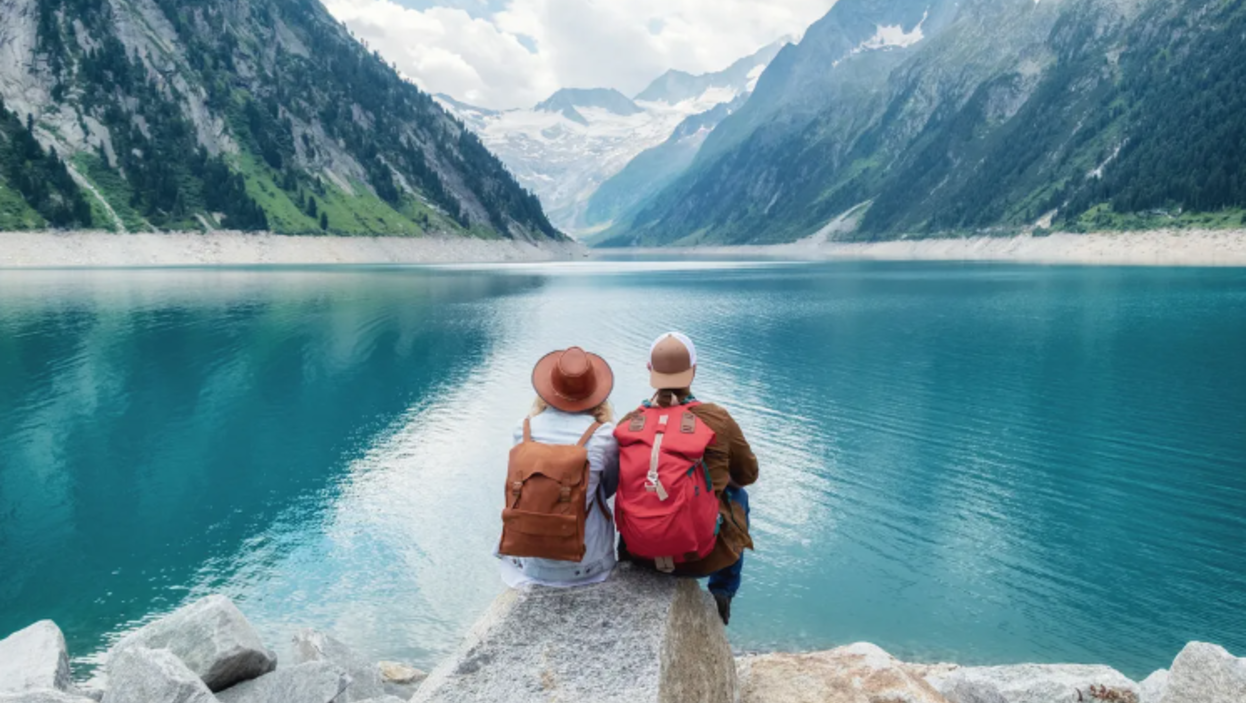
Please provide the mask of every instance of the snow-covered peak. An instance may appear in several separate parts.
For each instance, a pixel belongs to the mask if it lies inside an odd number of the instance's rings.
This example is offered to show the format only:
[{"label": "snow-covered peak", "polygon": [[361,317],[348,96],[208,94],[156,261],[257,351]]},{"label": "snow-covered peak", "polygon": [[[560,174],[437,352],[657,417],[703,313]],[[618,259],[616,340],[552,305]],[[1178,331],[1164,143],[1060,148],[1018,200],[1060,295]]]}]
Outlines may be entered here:
[{"label": "snow-covered peak", "polygon": [[892,48],[903,48],[915,45],[924,39],[922,28],[930,13],[926,12],[920,22],[910,31],[906,32],[902,25],[876,25],[877,30],[874,35],[853,49],[852,54]]},{"label": "snow-covered peak", "polygon": [[625,116],[640,113],[641,109],[623,94],[613,89],[595,88],[593,89],[560,89],[549,98],[535,106],[535,111],[563,113],[570,117],[570,113],[575,113],[584,108],[599,108],[614,114]]},{"label": "snow-covered peak", "polygon": [[695,75],[679,70],[667,71],[636,96],[636,101],[659,102],[675,104],[704,95],[708,90],[719,89],[725,94],[729,93],[728,101],[737,94],[750,91],[760,73],[792,38],[783,38],[738,61],[721,71]]},{"label": "snow-covered peak", "polygon": [[470,127],[524,185],[539,196],[551,221],[563,231],[574,233],[584,227],[583,214],[589,198],[602,183],[621,170],[639,154],[666,141],[685,119],[735,101],[750,91],[763,70],[787,41],[767,47],[719,72],[699,76],[670,70],[632,100],[614,89],[562,89],[532,108],[495,111],[474,107],[444,95],[435,96],[443,106]]}]

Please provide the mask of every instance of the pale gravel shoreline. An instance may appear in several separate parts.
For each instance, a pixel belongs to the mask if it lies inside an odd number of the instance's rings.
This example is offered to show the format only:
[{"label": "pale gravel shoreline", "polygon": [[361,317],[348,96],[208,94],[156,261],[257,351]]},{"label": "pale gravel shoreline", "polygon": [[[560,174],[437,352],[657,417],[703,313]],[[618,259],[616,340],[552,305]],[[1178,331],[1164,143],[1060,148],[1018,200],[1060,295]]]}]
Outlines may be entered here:
[{"label": "pale gravel shoreline", "polygon": [[863,243],[820,242],[808,239],[790,244],[728,247],[702,247],[677,250],[652,249],[646,251],[660,253],[679,251],[704,255],[761,256],[810,260],[944,261],[953,262],[1005,262],[1068,265],[1191,266],[1246,267],[1246,230],[1152,230],[1134,232],[1077,234],[1057,233],[1042,237],[1029,236],[914,239]]},{"label": "pale gravel shoreline", "polygon": [[[116,234],[104,232],[0,232],[0,268],[151,267],[186,266],[309,265],[384,265],[564,261],[588,257],[588,250],[576,242],[531,244],[524,242],[448,237],[377,237],[295,236],[233,232]],[[1246,266],[1246,230],[1155,230],[1129,233],[1055,234],[1043,237],[1028,236],[918,239],[863,243],[822,242],[811,239],[780,245],[604,250],[599,253],[785,258],[799,260],[836,260],[1002,262],[1066,265],[1186,266]]]},{"label": "pale gravel shoreline", "polygon": [[466,237],[374,237],[296,236],[238,232],[188,233],[132,233],[38,231],[34,232],[0,232],[0,269],[39,268],[288,265],[369,265],[528,262],[562,260],[584,257],[585,249],[576,242],[547,242],[539,245],[506,240],[485,240]]}]

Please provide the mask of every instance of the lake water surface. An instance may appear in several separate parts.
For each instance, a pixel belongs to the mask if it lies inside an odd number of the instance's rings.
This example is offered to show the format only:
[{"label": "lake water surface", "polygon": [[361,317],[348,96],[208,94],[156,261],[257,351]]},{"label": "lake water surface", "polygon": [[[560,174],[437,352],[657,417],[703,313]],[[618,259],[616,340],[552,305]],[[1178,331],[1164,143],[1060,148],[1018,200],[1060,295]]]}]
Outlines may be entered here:
[{"label": "lake water surface", "polygon": [[0,636],[44,617],[59,622],[81,662],[91,663],[105,640],[209,591],[233,596],[279,652],[294,627],[325,628],[373,657],[434,664],[501,589],[493,559],[509,431],[531,402],[530,364],[551,348],[578,343],[609,358],[618,377],[615,401],[623,410],[646,397],[644,364],[649,340],[666,329],[686,330],[701,346],[698,396],[727,405],[753,442],[763,469],[753,495],[755,541],[730,633],[738,650],[823,648],[868,639],[902,657],[970,663],[1107,662],[1136,678],[1167,664],[1187,640],[1210,640],[1246,656],[1246,270],[1082,268],[935,264],[592,261],[571,264],[445,268],[0,272]]}]

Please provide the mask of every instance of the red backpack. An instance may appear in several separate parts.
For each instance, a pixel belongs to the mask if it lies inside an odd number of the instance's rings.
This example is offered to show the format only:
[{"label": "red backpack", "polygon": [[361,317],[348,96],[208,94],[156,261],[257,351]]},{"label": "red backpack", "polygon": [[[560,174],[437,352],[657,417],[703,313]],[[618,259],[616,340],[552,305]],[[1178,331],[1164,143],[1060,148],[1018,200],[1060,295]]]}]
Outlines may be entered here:
[{"label": "red backpack", "polygon": [[616,523],[630,554],[652,560],[661,571],[672,571],[675,564],[703,559],[714,549],[717,535],[719,504],[704,457],[705,449],[715,441],[715,433],[689,410],[698,404],[694,403],[670,407],[644,406],[635,413],[629,423],[617,427],[614,434],[620,449],[619,485],[616,497]]}]

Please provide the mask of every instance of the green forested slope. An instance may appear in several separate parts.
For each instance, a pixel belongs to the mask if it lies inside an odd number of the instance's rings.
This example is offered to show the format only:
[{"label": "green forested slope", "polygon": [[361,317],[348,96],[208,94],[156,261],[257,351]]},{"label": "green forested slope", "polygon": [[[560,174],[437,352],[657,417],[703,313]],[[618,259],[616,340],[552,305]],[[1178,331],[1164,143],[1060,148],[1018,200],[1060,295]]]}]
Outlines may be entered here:
[{"label": "green forested slope", "polygon": [[0,230],[33,228],[46,226],[59,227],[86,227],[92,224],[91,207],[55,152],[43,148],[31,133],[31,125],[25,124],[5,106],[4,101],[0,98]]},{"label": "green forested slope", "polygon": [[[902,60],[871,79],[858,64],[870,55],[852,56],[831,69],[858,74],[857,84],[844,78],[822,98],[823,106],[805,120],[773,119],[745,131],[735,144],[701,155],[692,169],[654,198],[646,209],[609,233],[608,245],[789,241],[812,234],[839,215],[863,203],[869,204],[855,231],[834,236],[861,239],[988,231],[1009,232],[1054,218],[1054,226],[1072,229],[1140,227],[1185,222],[1198,212],[1219,223],[1238,225],[1246,194],[1246,12],[1243,3],[1218,0],[1064,0],[1060,2],[1005,2],[969,7],[942,31],[927,37]],[[852,0],[844,0],[832,10],[847,9]]]},{"label": "green forested slope", "polygon": [[116,217],[96,201],[96,226],[133,229],[269,229],[283,233],[408,234],[439,232],[540,239],[559,238],[534,196],[524,190],[470,132],[353,38],[316,0],[15,0],[0,9],[8,35],[31,46],[29,65],[6,68],[0,86],[15,86],[9,105],[34,118],[35,133],[71,157],[71,166],[92,183]]}]

